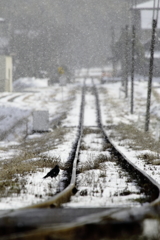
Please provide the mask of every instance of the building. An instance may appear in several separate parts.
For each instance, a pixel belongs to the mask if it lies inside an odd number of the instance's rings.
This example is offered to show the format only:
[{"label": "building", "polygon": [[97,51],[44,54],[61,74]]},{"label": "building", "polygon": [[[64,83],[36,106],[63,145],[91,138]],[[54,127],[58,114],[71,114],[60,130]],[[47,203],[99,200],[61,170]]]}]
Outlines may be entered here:
[{"label": "building", "polygon": [[10,56],[0,55],[0,92],[6,91],[11,92],[12,90],[12,57]]},{"label": "building", "polygon": [[[135,21],[136,29],[140,38],[142,42],[144,42],[148,41],[149,38],[151,38],[152,23],[153,17],[154,1],[152,0],[153,1],[149,1],[139,4],[138,4],[132,7],[133,13],[133,14]],[[158,18],[157,31],[158,32],[160,33],[160,14],[158,14]],[[158,0],[155,0],[155,6],[157,6]],[[154,13],[156,17],[156,10],[158,10],[157,8]],[[160,8],[159,9],[160,11]]]},{"label": "building", "polygon": [[8,55],[9,53],[9,39],[7,35],[7,27],[5,19],[1,18],[0,19],[0,55]]},{"label": "building", "polygon": [[11,92],[12,90],[12,58],[13,57],[9,56],[9,40],[7,36],[6,24],[4,19],[2,18],[0,18],[0,92],[6,91]]},{"label": "building", "polygon": [[[154,13],[154,19],[158,18],[157,19],[157,24],[155,42],[154,61],[154,75],[156,76],[160,76],[160,14],[157,14],[160,9],[160,5],[157,9],[158,4],[158,0],[155,0],[155,3],[153,0],[151,1],[147,1],[143,3],[139,4],[136,5],[132,7],[134,19],[135,20],[136,32],[137,35],[144,48],[145,56],[146,67],[145,68],[145,74],[148,74],[149,68],[150,51],[151,43],[152,30],[153,16],[153,11]],[[154,2],[155,4],[155,11],[154,8]]]}]

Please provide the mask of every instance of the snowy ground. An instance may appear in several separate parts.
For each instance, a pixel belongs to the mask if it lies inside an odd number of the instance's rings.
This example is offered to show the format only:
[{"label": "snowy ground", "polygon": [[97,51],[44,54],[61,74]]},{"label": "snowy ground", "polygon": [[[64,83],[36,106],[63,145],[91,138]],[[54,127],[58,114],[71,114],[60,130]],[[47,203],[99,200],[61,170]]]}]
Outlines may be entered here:
[{"label": "snowy ground", "polygon": [[[102,107],[102,115],[103,123],[106,127],[106,131],[112,141],[119,150],[129,159],[141,169],[146,172],[155,180],[160,184],[160,157],[159,142],[160,130],[159,107],[160,85],[158,79],[154,79],[153,86],[153,91],[151,105],[151,114],[150,129],[149,133],[144,132],[145,126],[146,100],[147,94],[147,89],[148,85],[146,80],[141,77],[139,77],[135,84],[135,95],[134,110],[134,114],[130,114],[130,98],[126,99],[124,97],[124,93],[120,92],[121,83],[109,84],[106,85],[107,96],[106,97],[106,107]],[[104,100],[104,93],[100,94],[101,102],[105,101]]]},{"label": "snowy ground", "polygon": [[93,85],[90,79],[86,79],[85,83],[86,87],[85,96],[84,121],[84,128],[82,141],[78,165],[79,173],[77,176],[77,187],[78,191],[75,195],[71,197],[71,201],[68,203],[62,205],[68,207],[93,207],[130,206],[139,206],[141,205],[140,201],[146,197],[141,193],[135,182],[132,181],[130,177],[117,163],[113,158],[105,145],[105,142],[102,134],[97,125],[97,119],[96,100],[93,89]]},{"label": "snowy ground", "polygon": [[[43,176],[55,165],[54,161],[58,161],[62,168],[68,157],[76,131],[76,127],[79,121],[79,107],[81,95],[80,89],[77,84],[64,87],[57,85],[53,87],[47,87],[47,80],[41,79],[19,79],[15,85],[15,89],[13,93],[0,93],[0,126],[1,134],[0,151],[1,169],[8,172],[11,165],[12,169],[17,168],[12,174],[13,176],[8,179],[2,173],[0,177],[1,185],[6,181],[12,182],[1,190],[0,209],[11,208],[17,208],[29,205],[48,198],[54,194],[57,183],[60,179],[62,170],[56,179],[43,179]],[[50,126],[48,133],[36,134],[32,134],[33,128],[33,112],[36,110],[48,110]],[[58,125],[54,121],[55,118],[61,114],[62,112],[61,123],[62,124]],[[30,170],[29,163],[31,166],[34,162],[36,168]],[[21,164],[25,171],[22,174],[20,168]],[[49,167],[46,167],[49,161],[53,160]],[[73,110],[73,103],[77,105],[77,108]],[[70,126],[76,126],[72,128],[65,128],[65,126]],[[43,163],[43,167],[39,165],[39,160]],[[20,156],[24,154],[25,156],[21,160]],[[70,115],[66,115],[68,111],[70,111]],[[8,170],[6,170],[6,165],[8,165]],[[17,93],[17,87],[20,92]]]},{"label": "snowy ground", "polygon": [[[1,170],[0,179],[0,187],[3,186],[1,193],[0,204],[0,209],[6,209],[23,207],[46,199],[54,194],[57,183],[63,169],[63,164],[67,159],[77,130],[81,97],[81,87],[83,79],[77,79],[75,83],[63,87],[58,85],[47,87],[47,79],[27,79],[19,79],[15,84],[14,93],[0,93],[0,129],[1,133],[0,144],[0,166]],[[146,107],[147,85],[147,81],[142,77],[137,77],[135,84],[135,97],[134,114],[130,114],[130,98],[125,99],[124,94],[121,90],[121,82],[100,84],[95,78],[101,103],[101,112],[103,124],[112,141],[126,156],[144,170],[160,184],[159,133],[159,119],[160,113],[159,109],[160,95],[160,79],[154,79],[151,109],[151,117],[150,134],[144,133],[144,124]],[[33,120],[32,113],[36,110],[49,110],[50,133],[32,134],[33,126]],[[50,160],[59,162],[61,169],[60,175],[55,179],[43,179],[43,177],[51,168],[51,166],[45,167]],[[90,124],[95,125],[95,120],[94,109],[90,108],[87,111],[88,116],[85,120],[84,125]],[[29,171],[28,162],[37,164],[38,158],[43,159],[43,168],[38,165],[33,170]],[[14,184],[8,184],[7,175],[11,167],[16,168],[14,175],[8,179]],[[60,114],[64,115],[58,125],[54,124],[54,119]],[[27,163],[26,172],[20,173],[20,166]],[[87,97],[87,107],[94,102],[92,98]],[[20,161],[20,157],[25,153],[25,158]],[[138,140],[134,136],[138,136]]]}]

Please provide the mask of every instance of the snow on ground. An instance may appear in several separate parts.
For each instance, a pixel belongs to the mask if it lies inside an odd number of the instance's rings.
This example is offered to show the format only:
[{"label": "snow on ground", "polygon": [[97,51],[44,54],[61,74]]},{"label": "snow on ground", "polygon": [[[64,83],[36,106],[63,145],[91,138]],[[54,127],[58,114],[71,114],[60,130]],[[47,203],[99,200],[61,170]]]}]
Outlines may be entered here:
[{"label": "snow on ground", "polygon": [[[128,175],[121,169],[110,155],[108,151],[103,149],[104,143],[103,135],[99,130],[97,126],[97,122],[96,101],[93,90],[93,84],[91,83],[91,79],[86,79],[86,92],[85,99],[84,122],[84,131],[83,135],[82,144],[79,157],[78,168],[80,172],[77,176],[77,185],[78,191],[75,195],[71,197],[71,201],[62,205],[65,207],[96,207],[127,206],[140,206],[139,200],[145,198],[143,194],[140,191],[135,182],[131,181]],[[105,158],[105,161],[101,160]]]},{"label": "snow on ground", "polygon": [[47,87],[48,85],[48,79],[37,79],[33,77],[34,78],[21,78],[16,81],[15,81],[13,85],[14,89],[19,90],[24,90],[25,87],[25,89],[28,88],[32,88],[43,87]]},{"label": "snow on ground", "polygon": [[[138,77],[135,82],[134,103],[134,114],[130,114],[130,97],[127,99],[125,99],[124,94],[121,90],[121,82],[115,83],[114,84],[110,83],[104,85],[103,88],[105,88],[107,92],[106,100],[105,101],[107,106],[101,105],[102,119],[103,125],[106,126],[106,133],[109,135],[112,142],[126,157],[144,171],[150,176],[160,185],[160,163],[159,159],[160,157],[159,146],[153,152],[152,148],[159,144],[160,129],[159,118],[159,107],[160,85],[160,79],[153,79],[153,85],[151,102],[150,129],[149,133],[150,137],[148,141],[150,141],[150,149],[146,145],[142,150],[141,144],[136,146],[137,149],[135,150],[134,142],[135,140],[131,138],[128,131],[128,137],[122,137],[119,131],[122,126],[121,124],[125,124],[129,126],[134,126],[134,131],[138,130],[141,132],[142,140],[143,142],[143,138],[147,140],[148,136],[144,131],[145,127],[146,100],[147,96],[147,90],[148,84],[146,80],[142,77]],[[100,91],[100,95],[101,103],[104,102],[104,94]],[[110,130],[107,130],[107,125],[113,126]],[[155,160],[148,160],[151,156]],[[114,126],[119,125],[119,129],[115,128]],[[150,139],[154,140],[152,143]]]},{"label": "snow on ground", "polygon": [[84,112],[84,126],[94,126],[98,125],[96,123],[96,110],[95,108],[91,108],[90,105],[86,104],[88,103],[93,104],[93,102],[95,106],[95,99],[94,95],[89,95],[88,93],[85,97],[85,102],[86,106]]},{"label": "snow on ground", "polygon": [[[63,167],[64,162],[66,162],[77,131],[77,127],[79,122],[79,111],[81,99],[81,94],[80,87],[76,85],[67,85],[66,87],[62,87],[57,84],[47,87],[46,80],[40,79],[30,79],[26,78],[17,80],[14,85],[14,92],[5,94],[6,93],[0,93],[0,128],[1,132],[0,151],[0,159],[3,166],[7,160],[20,155],[24,151],[20,144],[29,145],[31,140],[34,146],[33,151],[40,151],[40,155],[38,157],[44,156],[48,159],[58,159]],[[55,193],[57,183],[61,176],[62,169],[57,179],[43,179],[43,176],[51,169],[49,168],[45,167],[29,174],[22,177],[19,176],[20,181],[24,181],[26,186],[22,188],[21,193],[11,194],[5,196],[1,195],[0,205],[0,209],[15,208],[23,207],[39,201],[47,199]],[[49,133],[36,134],[32,134],[33,128],[33,118],[32,113],[36,110],[48,110],[50,126]],[[41,150],[36,150],[36,144],[38,148],[36,142],[42,140],[49,135],[49,136],[56,133],[61,135],[57,135],[56,139],[52,139],[48,138],[51,143],[44,142],[45,145],[52,145],[44,148],[48,151],[43,150],[44,144]],[[62,113],[63,115],[60,120],[62,127],[53,122],[54,119]],[[73,102],[77,107],[75,111]],[[29,160],[34,162],[34,157]],[[16,93],[17,89],[21,92]],[[9,191],[7,187],[5,191]],[[66,127],[71,126],[71,129]],[[70,114],[67,114],[69,110]]]},{"label": "snow on ground", "polygon": [[[53,86],[47,86],[48,79],[32,79],[27,78],[17,80],[14,84],[14,93],[0,93],[0,129],[1,133],[0,144],[0,151],[1,169],[7,160],[19,155],[23,152],[21,145],[29,144],[29,141],[33,141],[33,146],[37,142],[38,147],[38,139],[49,139],[48,147],[43,150],[44,144],[42,148],[37,150],[42,155],[48,158],[58,158],[62,166],[68,157],[72,145],[75,139],[74,138],[79,121],[79,113],[81,98],[81,87],[83,79],[77,78],[75,84],[69,84],[63,87],[56,84]],[[144,170],[160,184],[160,170],[159,165],[154,165],[145,161],[145,159],[141,159],[140,155],[153,152],[156,156],[155,162],[159,162],[159,149],[156,151],[147,147],[139,150],[137,144],[137,151],[131,147],[134,140],[129,137],[123,139],[122,134],[115,126],[120,126],[121,123],[128,125],[132,125],[144,134],[144,138],[147,138],[144,132],[144,125],[146,106],[147,86],[147,82],[145,78],[137,76],[135,83],[135,93],[134,114],[130,114],[130,97],[126,100],[122,90],[121,82],[107,83],[102,85],[99,80],[95,78],[95,80],[98,90],[101,103],[101,111],[103,126],[110,126],[105,128],[107,133],[116,146],[131,160]],[[61,176],[61,172],[57,179],[43,179],[43,176],[51,169],[45,166],[43,170],[41,169],[21,177],[27,183],[21,193],[5,195],[5,197],[1,196],[0,203],[0,209],[17,208],[25,206],[46,199],[55,193],[56,183]],[[153,91],[151,109],[151,117],[150,134],[158,143],[160,132],[159,116],[160,88],[160,78],[153,81]],[[36,134],[32,134],[33,126],[32,112],[36,110],[49,110],[50,133]],[[86,110],[86,117],[84,120],[84,125],[95,124],[95,110],[91,107],[94,100],[92,94],[86,97],[87,106]],[[53,121],[57,115],[65,113],[60,122],[60,125],[54,125]],[[82,156],[83,162],[91,154],[89,150]],[[56,137],[54,132],[63,130],[62,137]],[[100,149],[96,143],[93,147],[96,153]],[[85,141],[89,142],[89,138],[95,137],[88,135]],[[0,177],[0,184],[6,180]],[[88,85],[91,86],[91,80],[88,80]],[[54,136],[53,141],[48,137]],[[96,76],[96,71],[91,70]],[[33,155],[30,160],[34,161]],[[130,87],[129,89],[129,97],[130,95]],[[101,70],[97,69],[98,73]]]}]

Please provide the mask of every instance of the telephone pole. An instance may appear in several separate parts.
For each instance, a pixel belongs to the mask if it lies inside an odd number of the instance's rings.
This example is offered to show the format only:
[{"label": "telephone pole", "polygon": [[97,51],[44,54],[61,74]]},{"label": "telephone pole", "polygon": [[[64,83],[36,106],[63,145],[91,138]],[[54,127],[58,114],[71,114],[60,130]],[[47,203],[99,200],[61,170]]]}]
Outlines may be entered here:
[{"label": "telephone pole", "polygon": [[[147,99],[146,111],[145,128],[146,133],[149,129],[150,117],[150,109],[151,101],[152,83],[153,72],[154,62],[154,56],[155,40],[155,36],[158,19],[159,4],[159,0],[157,1],[154,0],[153,12],[152,27],[152,35],[151,42],[150,53],[150,57],[149,74],[148,86]],[[157,3],[157,8],[155,8],[156,6],[156,1]]]}]

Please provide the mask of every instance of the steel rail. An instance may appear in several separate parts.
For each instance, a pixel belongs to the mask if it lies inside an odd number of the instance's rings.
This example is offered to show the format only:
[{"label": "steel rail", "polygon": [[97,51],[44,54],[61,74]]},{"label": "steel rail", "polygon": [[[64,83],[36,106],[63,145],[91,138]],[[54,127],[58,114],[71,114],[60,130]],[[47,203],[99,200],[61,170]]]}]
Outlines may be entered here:
[{"label": "steel rail", "polygon": [[[73,194],[74,189],[76,184],[76,174],[77,164],[83,129],[84,106],[85,90],[85,81],[82,90],[80,113],[79,123],[77,136],[72,148],[68,161],[66,163],[66,172],[64,169],[64,175],[59,183],[59,186],[57,190],[57,194],[52,198],[46,201],[35,204],[23,208],[21,209],[36,208],[58,207],[63,203],[68,202]],[[152,178],[146,173],[135,165],[128,159],[127,159],[125,155],[118,150],[114,144],[108,137],[101,122],[101,112],[99,102],[99,98],[98,94],[97,89],[94,83],[94,80],[92,79],[96,100],[97,116],[97,120],[98,126],[101,130],[105,140],[107,142],[111,145],[112,151],[116,155],[118,156],[119,161],[120,165],[132,174],[134,178],[136,178],[138,182],[143,182],[143,184],[147,184],[151,185],[151,203],[152,205],[160,203],[160,185]],[[69,179],[65,180],[69,175]],[[69,163],[69,168],[68,166]]]},{"label": "steel rail", "polygon": [[95,85],[93,80],[94,89],[96,98],[97,116],[97,121],[98,125],[101,130],[103,135],[106,142],[109,143],[112,149],[112,153],[113,152],[117,155],[119,160],[118,161],[123,168],[127,169],[132,176],[138,180],[138,182],[148,186],[148,183],[151,187],[151,193],[150,191],[151,196],[151,200],[150,205],[154,206],[155,205],[160,204],[160,184],[159,184],[150,176],[144,171],[139,168],[133,163],[119,150],[117,148],[114,143],[110,140],[105,131],[101,121],[101,112],[99,102],[99,98],[96,86]]},{"label": "steel rail", "polygon": [[[115,209],[113,208],[109,209],[107,207],[105,211],[78,218],[77,220],[70,223],[52,224],[47,226],[43,226],[22,232],[17,232],[17,233],[13,231],[6,236],[2,236],[1,239],[5,240],[12,239],[22,240],[23,239],[30,240],[34,238],[34,240],[57,239],[68,239],[72,240],[76,239],[80,240],[82,239],[86,240],[88,239],[92,239],[97,235],[97,239],[104,238],[111,235],[112,231],[118,232],[116,236],[119,236],[121,233],[121,227],[127,234],[128,238],[131,234],[130,229],[137,231],[137,227],[141,229],[141,222],[151,213],[152,216],[158,216],[154,213],[158,210],[155,205],[160,202],[160,198],[159,194],[160,190],[160,185],[147,174],[136,166],[130,161],[116,148],[114,144],[108,137],[101,122],[101,113],[99,103],[99,98],[97,88],[93,85],[95,92],[97,112],[97,119],[98,125],[101,130],[105,140],[111,145],[112,150],[118,157],[120,162],[124,165],[124,161],[128,171],[131,168],[132,173],[134,171],[139,175],[146,179],[150,182],[154,190],[153,192],[156,197],[148,206],[144,205],[140,208],[128,208],[130,207]],[[76,173],[78,156],[81,142],[81,138],[83,129],[83,123],[84,93],[84,89],[83,87],[79,125],[78,132],[76,140],[74,144],[74,149],[76,148],[74,160],[72,166],[72,174],[70,183],[65,189],[62,183],[62,191],[48,201],[23,208],[23,209],[34,208],[42,208],[58,206],[63,203],[69,201],[73,190],[75,186],[76,178]],[[129,230],[126,229],[130,226]],[[71,155],[74,153],[71,151]],[[4,215],[7,221],[5,214]]]},{"label": "steel rail", "polygon": [[[82,89],[82,93],[80,110],[79,127],[78,125],[77,137],[72,147],[71,153],[69,154],[69,158],[67,161],[66,165],[67,171],[69,168],[69,172],[71,169],[71,178],[70,182],[68,186],[65,185],[68,183],[64,183],[64,181],[63,177],[59,184],[59,189],[58,187],[56,195],[52,198],[46,201],[41,202],[31,205],[21,208],[19,209],[23,209],[42,208],[49,208],[58,207],[63,203],[68,202],[73,193],[75,187],[76,181],[76,173],[78,156],[81,142],[81,137],[83,129],[83,123],[84,109],[85,89],[85,80]],[[64,169],[65,174],[67,174],[65,171]],[[68,164],[70,165],[68,168]]]}]

